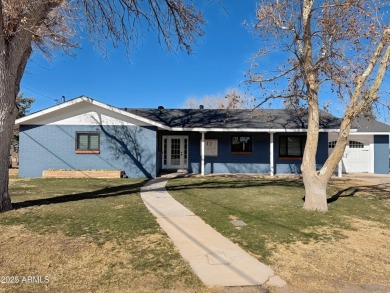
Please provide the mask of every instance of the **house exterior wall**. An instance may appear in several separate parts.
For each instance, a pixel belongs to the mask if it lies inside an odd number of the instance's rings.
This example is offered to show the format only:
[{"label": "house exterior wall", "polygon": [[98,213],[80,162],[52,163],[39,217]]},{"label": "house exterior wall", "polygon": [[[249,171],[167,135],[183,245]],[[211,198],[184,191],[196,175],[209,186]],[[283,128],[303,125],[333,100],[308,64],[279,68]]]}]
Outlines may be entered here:
[{"label": "house exterior wall", "polygon": [[387,135],[375,135],[374,138],[374,173],[377,174],[389,174],[389,136]]},{"label": "house exterior wall", "polygon": [[[228,132],[222,133],[210,132],[205,134],[205,139],[218,139],[218,156],[214,157],[209,156],[205,156],[205,174],[216,173],[269,173],[270,168],[269,161],[269,133],[234,133]],[[190,139],[189,158],[189,173],[200,173],[200,146],[201,134],[199,133]],[[252,137],[252,154],[232,154],[231,149],[231,141],[233,135],[248,135]]]},{"label": "house exterior wall", "polygon": [[[20,156],[19,177],[38,177],[42,176],[42,171],[49,169],[69,169],[86,170],[91,169],[114,170],[121,170],[125,171],[127,176],[135,178],[140,177],[156,177],[156,152],[157,148],[156,131],[155,127],[144,127],[132,125],[108,125],[103,126],[97,125],[22,125],[20,129]],[[76,154],[76,132],[84,132],[100,132],[100,154]]]},{"label": "house exterior wall", "polygon": [[[270,173],[270,133],[252,133],[224,132],[220,133],[216,132],[206,132],[204,140],[213,139],[218,139],[218,155],[215,157],[209,156],[205,156],[205,174],[218,173],[243,173],[266,174]],[[184,135],[189,137],[189,155],[188,173],[200,173],[200,150],[201,132],[178,132],[160,131],[158,136],[159,138],[159,166],[161,171],[162,143],[162,135]],[[279,134],[274,134],[274,161],[276,174],[292,174],[300,173],[301,159],[291,160],[287,160],[279,159]],[[233,135],[240,135],[244,136],[248,135],[252,137],[252,154],[233,154],[231,150],[231,141]],[[328,133],[320,133],[319,144],[317,155],[317,164],[319,170],[327,158],[328,150]],[[306,135],[306,133],[288,133],[292,135]]]}]

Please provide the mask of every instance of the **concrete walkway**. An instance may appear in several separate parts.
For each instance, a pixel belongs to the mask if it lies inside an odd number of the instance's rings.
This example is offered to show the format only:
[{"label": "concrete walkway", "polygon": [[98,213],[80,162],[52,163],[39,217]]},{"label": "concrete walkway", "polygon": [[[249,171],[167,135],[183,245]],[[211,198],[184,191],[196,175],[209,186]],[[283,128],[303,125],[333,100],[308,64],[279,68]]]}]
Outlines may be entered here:
[{"label": "concrete walkway", "polygon": [[276,276],[271,268],[261,263],[238,246],[223,236],[212,228],[192,212],[172,198],[166,190],[165,186],[169,178],[160,177],[149,181],[141,190],[141,196],[146,206],[157,219],[158,223],[173,241],[182,256],[189,264],[205,285],[212,286],[244,286],[265,285],[281,287],[287,285],[280,277]]}]

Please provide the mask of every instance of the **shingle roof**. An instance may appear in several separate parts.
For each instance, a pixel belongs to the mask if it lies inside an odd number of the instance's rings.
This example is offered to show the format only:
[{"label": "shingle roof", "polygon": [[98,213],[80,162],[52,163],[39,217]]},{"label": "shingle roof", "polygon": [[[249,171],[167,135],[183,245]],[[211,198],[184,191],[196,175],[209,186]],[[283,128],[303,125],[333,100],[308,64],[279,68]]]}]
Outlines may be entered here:
[{"label": "shingle roof", "polygon": [[[226,110],[222,109],[146,109],[124,108],[120,109],[87,97],[82,96],[63,103],[31,114],[16,120],[15,124],[16,128],[30,120],[38,119],[55,111],[69,107],[78,103],[90,103],[109,110],[122,112],[127,111],[132,118],[141,120],[145,123],[163,128],[173,128],[173,130],[179,130],[176,128],[183,128],[190,129],[195,128],[214,129],[255,129],[259,131],[266,130],[280,130],[284,129],[289,130],[307,129],[307,122],[308,116],[306,110],[283,109],[257,109],[253,110],[247,109]],[[385,124],[375,120],[363,117],[359,117],[353,124],[351,128],[358,132],[379,133],[390,134],[390,125]],[[326,112],[320,110],[320,129],[338,129],[340,125],[341,119],[337,118]]]},{"label": "shingle roof", "polygon": [[380,122],[371,118],[363,117],[359,117],[352,123],[352,128],[357,129],[357,132],[390,132],[390,125]]},{"label": "shingle roof", "polygon": [[[125,110],[131,113],[165,125],[169,127],[192,128],[247,128],[270,129],[306,129],[308,116],[306,111],[297,112],[296,110],[288,109],[257,109],[253,110],[243,109],[228,110],[220,109],[131,109],[125,108]],[[340,119],[333,116],[321,110],[320,129],[337,129],[340,124]]]}]

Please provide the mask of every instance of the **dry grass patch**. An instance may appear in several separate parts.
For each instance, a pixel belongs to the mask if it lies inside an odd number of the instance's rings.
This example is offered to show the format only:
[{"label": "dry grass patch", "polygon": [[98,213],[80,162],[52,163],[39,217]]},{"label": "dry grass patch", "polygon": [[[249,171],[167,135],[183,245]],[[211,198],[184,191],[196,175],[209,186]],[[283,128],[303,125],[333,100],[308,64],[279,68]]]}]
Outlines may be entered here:
[{"label": "dry grass patch", "polygon": [[[1,284],[0,292],[118,292],[154,292],[163,290],[164,268],[151,268],[147,270],[140,270],[136,267],[139,262],[138,255],[133,255],[133,249],[136,245],[142,249],[152,250],[171,245],[164,236],[157,234],[137,237],[134,241],[127,241],[126,245],[119,245],[113,241],[107,242],[103,245],[97,245],[84,237],[69,237],[59,234],[48,234],[42,235],[28,230],[20,226],[1,226],[2,238],[0,242],[0,250],[4,252],[0,256],[0,276],[18,276],[19,284]],[[171,282],[170,287],[186,292],[197,290],[203,291],[202,287],[194,285],[194,290],[178,277],[175,282]],[[22,276],[35,276],[48,277],[48,283],[43,282],[39,284],[22,282]],[[174,264],[175,270],[178,275],[188,268],[179,258]],[[151,255],[145,255],[146,259],[155,257]]]},{"label": "dry grass patch", "polygon": [[[0,292],[159,292],[172,289],[187,292],[195,291],[200,292],[206,290],[186,262],[182,259],[172,243],[159,227],[154,217],[148,211],[139,196],[139,189],[145,181],[140,179],[14,179],[10,185],[11,196],[15,210],[0,214],[0,229],[1,233],[0,246],[0,276],[18,276],[19,284],[8,284],[0,283]],[[33,283],[22,283],[22,276],[40,276],[44,282],[48,276],[49,282]]]},{"label": "dry grass patch", "polygon": [[306,244],[299,242],[287,245],[278,244],[271,260],[274,264],[274,268],[291,286],[302,289],[319,292],[338,292],[351,284],[376,284],[390,287],[390,232],[388,228],[378,223],[362,220],[352,219],[352,226],[357,230],[343,230],[344,239],[335,240],[327,242],[313,242]]}]

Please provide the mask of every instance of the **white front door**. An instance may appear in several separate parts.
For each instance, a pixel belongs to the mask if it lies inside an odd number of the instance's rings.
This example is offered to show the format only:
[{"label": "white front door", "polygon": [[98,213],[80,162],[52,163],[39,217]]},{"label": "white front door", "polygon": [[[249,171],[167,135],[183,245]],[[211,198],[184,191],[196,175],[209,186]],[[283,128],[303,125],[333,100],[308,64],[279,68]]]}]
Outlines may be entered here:
[{"label": "white front door", "polygon": [[163,136],[162,140],[162,165],[163,169],[188,169],[188,136]]}]

